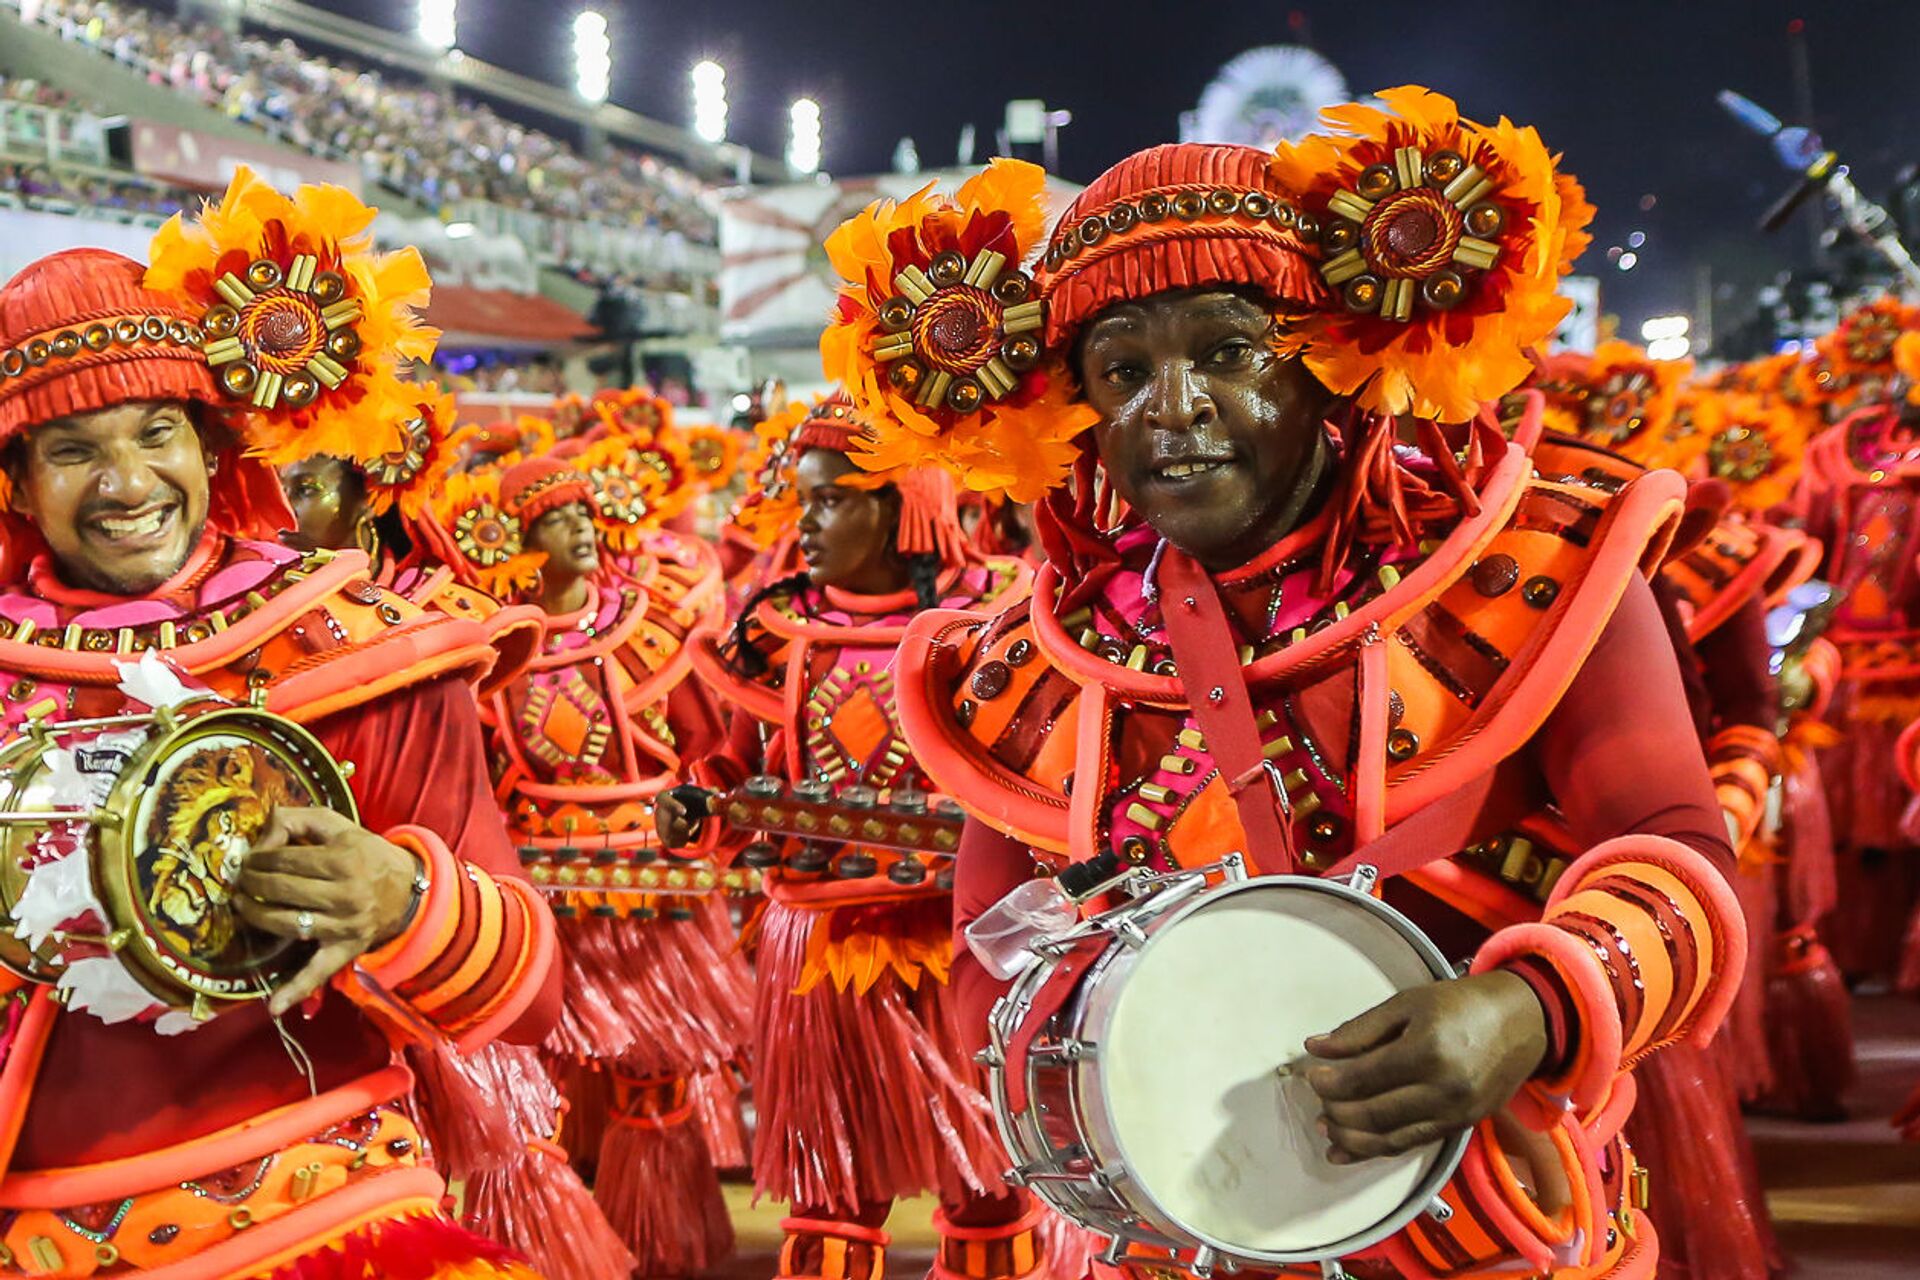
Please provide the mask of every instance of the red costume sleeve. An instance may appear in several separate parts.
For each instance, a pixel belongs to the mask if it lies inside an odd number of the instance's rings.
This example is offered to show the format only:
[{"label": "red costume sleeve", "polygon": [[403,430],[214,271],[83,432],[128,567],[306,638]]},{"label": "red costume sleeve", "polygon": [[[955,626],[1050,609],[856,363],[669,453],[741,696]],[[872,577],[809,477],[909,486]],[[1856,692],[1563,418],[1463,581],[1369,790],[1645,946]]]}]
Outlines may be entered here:
[{"label": "red costume sleeve", "polygon": [[1775,726],[1779,701],[1765,630],[1766,604],[1756,595],[1699,644],[1700,653],[1713,706],[1715,730],[1707,745],[1708,762],[1719,803],[1734,824],[1736,848],[1743,847],[1758,833],[1773,781],[1783,766],[1782,748]]},{"label": "red costume sleeve", "polygon": [[995,1001],[1006,986],[987,972],[973,955],[963,934],[967,925],[1032,875],[1030,856],[1020,842],[974,818],[968,819],[956,857],[954,899],[954,931],[950,977],[960,1035],[971,1051],[984,1047],[987,1041],[987,1018]]},{"label": "red costume sleeve", "polygon": [[1691,727],[1676,662],[1648,586],[1635,578],[1573,685],[1531,747],[1582,855],[1561,875],[1540,922],[1502,928],[1479,950],[1474,970],[1513,965],[1550,969],[1567,1003],[1549,1016],[1567,1026],[1569,1043],[1543,1084],[1585,1109],[1605,1099],[1617,1073],[1668,1042],[1711,1034],[1729,1007],[1745,961],[1744,923],[1725,876],[1733,861],[1698,739]]},{"label": "red costume sleeve", "polygon": [[1733,865],[1725,825],[1711,785],[1671,642],[1646,582],[1635,578],[1579,673],[1530,747],[1578,847],[1586,848],[1624,834],[1663,835],[1693,848],[1725,869]]},{"label": "red costume sleeve", "polygon": [[[443,677],[312,726],[335,757],[358,764],[353,783],[363,826],[406,846],[426,863],[431,884],[406,932],[361,961],[361,968],[406,1009],[468,1045],[497,1035],[517,1043],[539,1043],[559,1016],[560,972],[550,964],[553,926],[538,892],[524,878],[492,793],[475,700],[466,682]],[[356,999],[366,992],[346,987]]]}]

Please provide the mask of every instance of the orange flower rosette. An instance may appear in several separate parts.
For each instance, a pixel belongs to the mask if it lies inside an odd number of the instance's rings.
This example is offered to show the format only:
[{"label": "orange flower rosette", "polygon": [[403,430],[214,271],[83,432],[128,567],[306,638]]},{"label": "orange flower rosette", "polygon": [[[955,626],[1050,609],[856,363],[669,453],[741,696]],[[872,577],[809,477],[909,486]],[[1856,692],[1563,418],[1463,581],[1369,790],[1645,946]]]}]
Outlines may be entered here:
[{"label": "orange flower rosette", "polygon": [[1758,514],[1787,500],[1798,477],[1807,437],[1798,415],[1790,407],[1749,394],[1700,389],[1686,397],[1696,468],[1727,483],[1737,506]]},{"label": "orange flower rosette", "polygon": [[525,550],[520,522],[506,511],[501,490],[501,471],[491,468],[449,474],[433,509],[457,556],[449,563],[459,577],[503,601],[534,584],[544,556]]},{"label": "orange flower rosette", "polygon": [[1550,336],[1572,305],[1556,290],[1586,244],[1593,208],[1535,131],[1502,118],[1492,127],[1464,119],[1451,99],[1421,87],[1405,86],[1380,93],[1381,106],[1349,104],[1322,111],[1323,132],[1277,147],[1271,166],[1278,181],[1296,195],[1322,252],[1320,273],[1336,300],[1296,318],[1281,340],[1330,389],[1376,411],[1457,423],[1521,384],[1533,370],[1527,351]]},{"label": "orange flower rosette", "polygon": [[658,525],[662,504],[670,486],[666,473],[653,467],[635,464],[635,451],[624,437],[609,436],[589,444],[575,461],[592,488],[595,522],[605,544],[622,553],[638,550],[644,531]]},{"label": "orange flower rosette", "polygon": [[797,457],[792,445],[792,435],[811,413],[809,405],[796,401],[769,415],[754,426],[754,445],[741,466],[748,479],[747,490],[735,506],[728,520],[762,550],[770,549],[797,524],[800,514],[794,471]]},{"label": "orange flower rosette", "polygon": [[1684,467],[1697,448],[1678,422],[1683,389],[1692,367],[1690,362],[1651,360],[1642,348],[1619,340],[1601,343],[1592,354],[1560,353],[1542,360],[1531,384],[1544,398],[1543,424],[1548,430],[1575,436],[1648,467]]},{"label": "orange flower rosette", "polygon": [[190,221],[176,214],[153,237],[145,284],[177,298],[199,313],[204,355],[224,393],[243,414],[241,428],[250,448],[275,466],[323,453],[365,465],[387,450],[389,426],[417,416],[418,393],[398,377],[400,363],[430,358],[440,335],[415,314],[429,299],[431,280],[417,249],[378,254],[372,248],[373,210],[340,186],[308,185],[285,197],[242,165],[222,198]]},{"label": "orange flower rosette", "polygon": [[1073,402],[1069,378],[1044,348],[1044,306],[1023,267],[1046,235],[1044,173],[1026,162],[997,159],[947,197],[930,185],[901,201],[878,201],[841,225],[827,240],[826,253],[844,283],[821,343],[823,374],[846,389],[868,434],[855,445],[854,461],[874,472],[934,463],[946,467],[973,490],[1032,502],[1065,481],[1079,453],[1076,438],[1097,419],[1093,411]]},{"label": "orange flower rosette", "polygon": [[453,438],[455,399],[434,382],[411,387],[414,412],[387,424],[387,441],[384,449],[363,464],[369,510],[377,516],[396,508],[408,522],[422,515],[455,466],[458,454]]}]

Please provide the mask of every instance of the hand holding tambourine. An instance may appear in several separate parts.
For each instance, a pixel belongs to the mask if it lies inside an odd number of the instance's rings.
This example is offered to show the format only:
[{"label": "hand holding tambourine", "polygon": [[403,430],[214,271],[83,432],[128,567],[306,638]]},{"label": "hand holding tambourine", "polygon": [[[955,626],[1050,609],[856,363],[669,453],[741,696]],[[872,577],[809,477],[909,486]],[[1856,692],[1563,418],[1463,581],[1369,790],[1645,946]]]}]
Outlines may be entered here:
[{"label": "hand holding tambourine", "polygon": [[419,896],[421,865],[416,857],[331,809],[280,806],[251,846],[236,884],[235,909],[253,927],[276,936],[316,942],[318,946],[302,968],[274,991],[268,1009],[276,1016],[298,1005],[342,969],[399,934],[407,925]]}]

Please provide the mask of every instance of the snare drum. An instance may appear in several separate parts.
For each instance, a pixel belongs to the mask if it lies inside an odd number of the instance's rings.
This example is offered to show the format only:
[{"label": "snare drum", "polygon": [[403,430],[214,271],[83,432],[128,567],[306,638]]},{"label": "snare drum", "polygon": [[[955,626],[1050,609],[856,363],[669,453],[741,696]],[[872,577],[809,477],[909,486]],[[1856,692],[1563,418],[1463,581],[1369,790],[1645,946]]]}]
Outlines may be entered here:
[{"label": "snare drum", "polygon": [[0,752],[0,962],[33,982],[58,983],[77,961],[112,957],[137,986],[112,983],[123,1001],[146,992],[158,1006],[208,1016],[222,1004],[260,998],[303,966],[314,945],[265,934],[246,924],[232,905],[233,880],[246,853],[276,806],[318,806],[357,818],[346,766],[334,760],[308,730],[261,709],[208,699],[152,712],[56,723],[34,721]]},{"label": "snare drum", "polygon": [[1306,1038],[1327,1032],[1403,990],[1454,976],[1445,957],[1415,925],[1359,887],[1306,877],[1240,878],[1238,859],[1230,859],[1228,883],[1211,886],[1205,872],[1135,878],[1147,894],[1034,947],[1039,957],[994,1008],[987,1062],[996,1120],[1016,1165],[1010,1175],[1067,1217],[1112,1240],[1107,1257],[1117,1260],[1131,1244],[1180,1253],[1190,1271],[1205,1275],[1216,1265],[1271,1269],[1284,1264],[1330,1262],[1381,1242],[1424,1211],[1449,1213],[1439,1194],[1467,1150],[1468,1133],[1396,1157],[1334,1166],[1315,1128],[1321,1106],[1303,1077],[1285,1068],[1303,1057]]}]

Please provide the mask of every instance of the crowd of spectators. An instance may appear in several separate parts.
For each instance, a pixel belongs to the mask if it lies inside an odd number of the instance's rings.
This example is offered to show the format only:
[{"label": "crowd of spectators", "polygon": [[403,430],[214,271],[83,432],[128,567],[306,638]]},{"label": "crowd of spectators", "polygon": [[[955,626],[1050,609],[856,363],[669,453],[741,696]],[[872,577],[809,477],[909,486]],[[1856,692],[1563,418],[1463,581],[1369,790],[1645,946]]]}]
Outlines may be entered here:
[{"label": "crowd of spectators", "polygon": [[201,193],[136,179],[110,178],[42,164],[19,164],[0,159],[0,194],[26,207],[67,211],[75,209],[164,218],[180,210],[197,207]]},{"label": "crowd of spectators", "polygon": [[[144,178],[109,172],[102,128],[106,112],[60,89],[36,80],[0,76],[0,198],[29,207],[62,210],[81,208],[99,212],[164,217],[196,203],[200,193]],[[47,143],[49,130],[64,130],[69,135],[54,149],[66,163],[55,164]]]},{"label": "crowd of spectators", "polygon": [[513,356],[501,354],[454,353],[434,361],[430,374],[448,389],[459,392],[518,393],[559,396],[567,391],[561,367],[548,355]]},{"label": "crowd of spectators", "polygon": [[595,163],[549,134],[507,120],[483,104],[456,97],[445,87],[359,67],[303,49],[289,39],[230,33],[205,23],[184,24],[169,16],[112,0],[18,0],[23,16],[51,27],[66,38],[90,44],[153,79],[269,131],[291,146],[359,165],[366,177],[439,209],[466,200],[480,200],[560,218],[655,230],[707,245],[715,240],[715,224],[698,180],[652,156],[616,147]]}]

